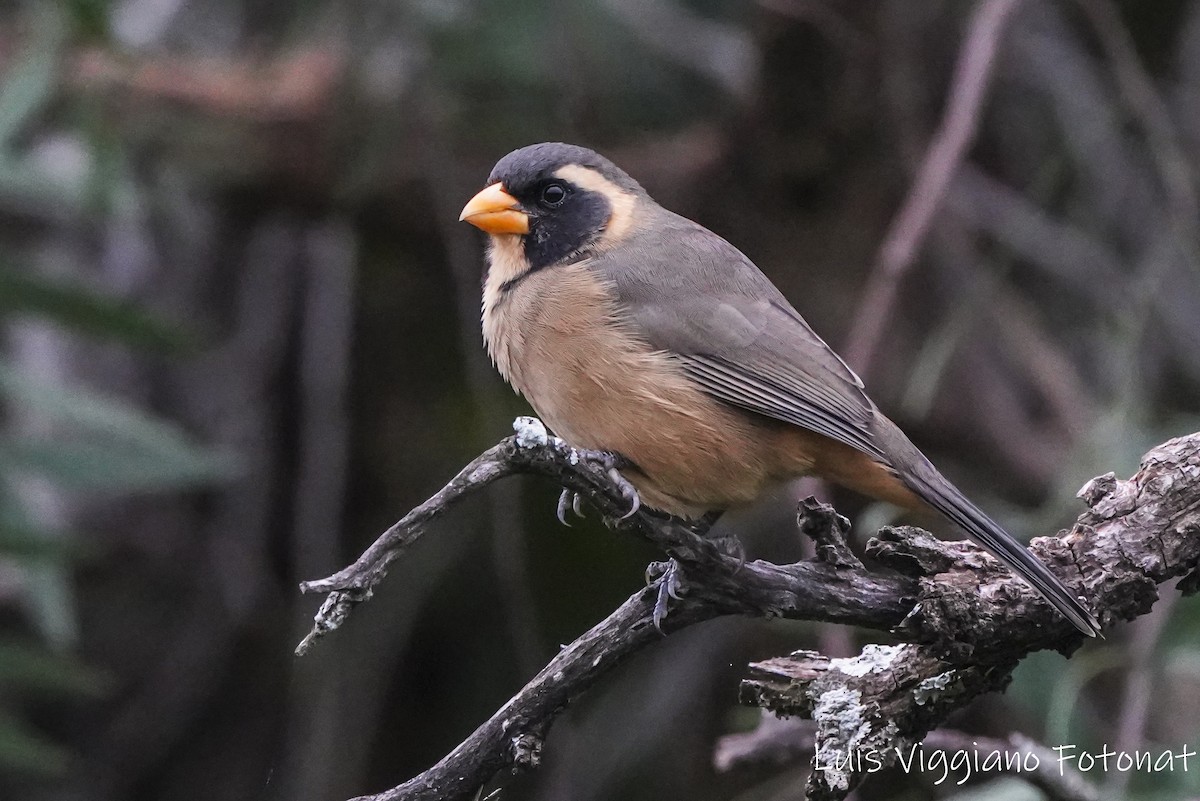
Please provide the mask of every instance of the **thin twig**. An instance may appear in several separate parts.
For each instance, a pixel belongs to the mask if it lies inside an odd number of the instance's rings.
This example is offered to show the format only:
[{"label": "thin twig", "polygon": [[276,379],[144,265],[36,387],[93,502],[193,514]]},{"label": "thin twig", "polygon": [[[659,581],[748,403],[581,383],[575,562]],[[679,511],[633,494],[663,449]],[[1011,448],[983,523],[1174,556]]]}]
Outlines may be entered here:
[{"label": "thin twig", "polygon": [[350,566],[324,579],[300,583],[301,591],[306,593],[325,592],[330,593],[316,618],[313,629],[296,648],[297,655],[305,654],[316,640],[339,627],[356,604],[369,599],[374,586],[385,577],[389,565],[423,535],[426,526],[467,495],[516,471],[516,466],[501,457],[507,441],[486,451],[470,463],[441,490],[390,527]]},{"label": "thin twig", "polygon": [[1055,218],[1032,197],[1004,184],[971,164],[964,164],[954,180],[948,200],[948,207],[974,231],[984,233],[1001,244],[1024,264],[1037,268],[1054,281],[1056,287],[1103,308],[1118,306],[1129,301],[1111,289],[1126,282],[1126,269],[1120,256],[1111,244],[1068,220]]},{"label": "thin twig", "polygon": [[[1083,637],[1004,568],[969,543],[942,543],[916,528],[883,529],[868,545],[867,556],[893,573],[870,572],[845,548],[843,524],[829,508],[806,503],[801,528],[820,541],[819,558],[786,565],[743,561],[686,525],[642,511],[625,515],[629,500],[608,456],[572,449],[527,417],[517,425],[519,433],[485,452],[439,493],[386,532],[354,565],[325,580],[304,584],[304,590],[330,592],[310,638],[336,627],[355,604],[368,598],[393,558],[416,540],[425,526],[449,505],[505,475],[528,472],[546,476],[583,495],[614,525],[660,546],[673,560],[653,584],[630,597],[615,613],[566,648],[493,717],[435,767],[369,801],[467,799],[503,769],[535,768],[546,732],[562,708],[630,654],[658,638],[656,618],[665,602],[664,634],[724,614],[843,622],[890,630],[907,645],[867,646],[857,658],[839,660],[804,652],[755,664],[755,677],[743,683],[743,699],[779,712],[811,714],[818,723],[817,748],[864,745],[889,751],[915,742],[981,693],[1002,689],[1019,660],[1032,651],[1053,648],[1069,654]],[[1109,475],[1090,481],[1080,494],[1091,508],[1067,537],[1035,539],[1031,549],[1109,621],[1145,615],[1156,597],[1155,583],[1188,575],[1182,587],[1193,587],[1200,572],[1200,543],[1192,534],[1200,524],[1200,434],[1171,441],[1147,455],[1140,473],[1128,482]],[[865,774],[853,771],[845,775],[815,774],[809,784],[808,801],[844,799]],[[833,718],[821,711],[826,698],[861,699]]]},{"label": "thin twig", "polygon": [[957,171],[975,137],[1001,38],[1022,0],[982,0],[971,19],[963,48],[955,69],[946,111],[909,193],[883,241],[861,302],[854,317],[855,323],[845,351],[848,362],[864,376],[869,373],[884,330],[892,312],[903,276],[910,268]]},{"label": "thin twig", "polygon": [[531,418],[517,418],[518,434],[495,445],[470,463],[441,490],[386,530],[353,564],[324,579],[300,583],[304,593],[328,593],[311,630],[296,650],[303,655],[317,639],[340,627],[355,606],[371,597],[374,587],[385,577],[389,565],[421,537],[430,523],[462,499],[501,478],[518,473],[540,474],[588,498],[604,517],[656,545],[684,564],[690,577],[706,577],[709,590],[724,598],[732,613],[844,622],[887,630],[901,622],[910,610],[910,596],[917,590],[912,581],[901,576],[876,575],[820,560],[783,565],[760,561],[745,563],[740,555],[725,553],[691,528],[641,510],[627,516],[628,501],[612,477],[609,463],[593,454],[570,447],[556,437],[547,436],[542,423]]},{"label": "thin twig", "polygon": [[1166,193],[1166,208],[1169,225],[1178,254],[1150,251],[1154,257],[1145,259],[1131,289],[1133,301],[1120,317],[1127,332],[1123,350],[1113,361],[1121,366],[1114,373],[1122,377],[1118,396],[1128,414],[1142,396],[1142,373],[1137,367],[1144,341],[1156,316],[1153,311],[1166,290],[1176,254],[1181,257],[1193,276],[1200,275],[1200,203],[1197,198],[1194,171],[1181,145],[1169,111],[1140,61],[1131,35],[1121,20],[1118,8],[1105,0],[1075,0],[1076,4],[1084,11],[1111,63],[1119,92],[1145,132],[1148,148]]},{"label": "thin twig", "polygon": [[1169,212],[1178,237],[1193,270],[1200,270],[1200,206],[1195,187],[1195,172],[1182,146],[1170,112],[1138,56],[1132,36],[1121,19],[1120,10],[1109,0],[1074,0],[1088,18],[1111,64],[1120,94],[1145,132],[1150,153],[1156,164],[1160,179],[1167,194]]}]

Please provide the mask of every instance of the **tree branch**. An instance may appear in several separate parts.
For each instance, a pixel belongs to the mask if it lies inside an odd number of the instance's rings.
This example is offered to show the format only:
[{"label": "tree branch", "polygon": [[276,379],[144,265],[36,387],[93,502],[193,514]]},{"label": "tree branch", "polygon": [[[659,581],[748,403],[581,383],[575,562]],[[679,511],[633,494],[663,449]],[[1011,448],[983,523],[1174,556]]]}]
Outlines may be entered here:
[{"label": "tree branch", "polygon": [[[843,765],[845,753],[873,753],[888,766],[954,712],[982,693],[1005,688],[1018,661],[1033,651],[1052,647],[1068,655],[1080,640],[1044,629],[1046,620],[1006,594],[987,574],[991,567],[982,565],[965,576],[957,572],[958,581],[980,579],[977,626],[992,630],[984,641],[975,636],[971,644],[940,639],[945,631],[921,631],[942,615],[919,602],[903,626],[915,643],[891,646],[867,646],[857,658],[832,660],[808,651],[753,664],[740,692],[743,701],[783,714],[797,714],[814,719],[816,764],[828,766],[809,775],[806,799],[841,799],[863,779],[863,770]],[[1145,456],[1140,471],[1129,481],[1120,481],[1111,473],[1088,482],[1078,494],[1090,508],[1063,537],[1037,540],[1035,544],[1055,543],[1061,558],[1050,563],[1058,570],[1072,564],[1105,624],[1146,614],[1158,598],[1157,585],[1183,575],[1179,588],[1186,594],[1200,588],[1200,433],[1169,441]],[[917,573],[938,572],[942,557],[966,543],[905,543],[897,551],[886,528],[868,547],[868,553],[903,570],[903,561],[918,555]],[[939,583],[953,579],[942,573],[935,578]],[[1049,552],[1043,547],[1038,553],[1044,560]]]},{"label": "tree branch", "polygon": [[[390,564],[449,506],[503,476],[519,473],[541,474],[584,496],[615,526],[652,542],[673,558],[671,568],[558,654],[527,686],[437,765],[400,786],[360,801],[466,799],[504,769],[521,770],[537,766],[543,739],[556,714],[628,656],[657,639],[656,614],[667,603],[663,634],[719,616],[734,614],[838,622],[891,631],[904,644],[866,647],[857,658],[832,660],[811,651],[754,664],[741,692],[743,700],[781,713],[811,716],[816,722],[815,747],[818,754],[865,748],[885,751],[918,742],[948,715],[982,693],[1004,688],[1021,657],[1047,647],[1069,654],[1082,642],[1081,634],[1000,564],[968,542],[943,543],[914,527],[884,528],[867,546],[870,570],[845,545],[846,522],[828,507],[806,500],[799,509],[799,528],[817,542],[817,558],[786,565],[743,560],[684,524],[640,510],[621,519],[629,504],[607,457],[567,446],[531,418],[518,418],[516,434],[483,453],[435,495],[385,532],[354,564],[328,578],[303,584],[302,591],[330,593],[298,653],[341,624],[356,604],[368,599]],[[1156,584],[1181,575],[1184,592],[1200,587],[1200,434],[1172,441],[1151,452],[1133,480],[1120,481],[1110,474],[1091,481],[1080,493],[1091,508],[1066,536],[1034,540],[1032,549],[1075,591],[1092,600],[1105,623],[1146,613],[1157,596]],[[862,779],[861,771],[815,771],[807,787],[809,799],[840,799]]]}]

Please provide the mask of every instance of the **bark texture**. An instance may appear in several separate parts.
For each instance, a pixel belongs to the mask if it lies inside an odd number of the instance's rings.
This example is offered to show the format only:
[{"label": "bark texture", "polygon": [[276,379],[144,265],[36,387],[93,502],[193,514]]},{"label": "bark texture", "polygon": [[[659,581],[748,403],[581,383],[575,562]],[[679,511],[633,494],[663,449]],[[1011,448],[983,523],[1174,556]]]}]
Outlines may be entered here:
[{"label": "bark texture", "polygon": [[[329,593],[298,653],[339,626],[357,603],[367,600],[391,563],[449,506],[500,478],[517,473],[544,474],[584,497],[617,527],[660,546],[671,559],[648,569],[649,585],[564,649],[524,688],[436,766],[397,787],[359,800],[468,799],[502,771],[537,768],[545,735],[556,715],[626,657],[673,631],[726,614],[846,623],[889,632],[900,643],[867,645],[857,657],[834,659],[807,650],[752,664],[740,690],[741,701],[781,714],[812,718],[815,768],[805,790],[809,800],[842,799],[862,780],[870,764],[853,757],[870,751],[894,762],[896,751],[918,743],[950,715],[983,693],[1004,689],[1023,656],[1048,648],[1070,656],[1085,640],[1072,625],[987,554],[968,542],[942,542],[916,527],[883,528],[866,546],[867,566],[846,546],[847,521],[811,498],[800,504],[797,525],[817,545],[815,558],[782,565],[759,560],[745,562],[739,553],[703,536],[705,531],[637,509],[629,513],[628,489],[611,468],[611,458],[569,447],[532,418],[518,418],[516,432],[471,462],[442,490],[386,531],[354,564],[327,578],[302,584],[302,591]],[[1200,580],[1200,433],[1167,442],[1145,455],[1140,471],[1127,481],[1108,474],[1089,481],[1078,494],[1089,507],[1070,531],[1034,540],[1030,548],[1071,587],[1090,600],[1105,629],[1147,613],[1158,596],[1158,585],[1177,578],[1180,592],[1195,592]]]}]

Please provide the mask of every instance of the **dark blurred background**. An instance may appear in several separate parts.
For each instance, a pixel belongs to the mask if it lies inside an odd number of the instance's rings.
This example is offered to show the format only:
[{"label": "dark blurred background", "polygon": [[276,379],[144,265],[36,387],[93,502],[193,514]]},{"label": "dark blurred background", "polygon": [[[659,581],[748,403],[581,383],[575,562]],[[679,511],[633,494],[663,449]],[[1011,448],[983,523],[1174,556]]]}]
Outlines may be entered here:
[{"label": "dark blurred background", "polygon": [[[566,530],[553,517],[556,486],[512,480],[441,520],[346,626],[299,660],[292,653],[320,599],[298,595],[297,582],[332,573],[528,412],[486,363],[478,324],[483,238],[456,215],[499,157],[517,146],[555,138],[596,147],[626,168],[662,202],[730,239],[756,261],[867,381],[874,398],[976,500],[1022,536],[1053,533],[1082,509],[1073,493],[1094,474],[1131,472],[1149,445],[1200,428],[1200,3],[1196,0],[943,0],[619,0],[546,2],[470,0],[70,0],[0,1],[0,799],[40,801],[332,801],[393,786],[432,764],[480,724],[556,652],[640,586],[653,551],[588,519]],[[799,799],[806,765],[717,774],[711,756],[720,735],[753,728],[759,716],[734,701],[746,661],[809,646],[846,654],[881,635],[796,623],[722,619],[670,637],[621,668],[553,726],[540,773],[507,783],[501,799]],[[981,700],[952,724],[968,732],[1000,736],[1017,729],[1048,744],[1168,748],[1197,744],[1200,715],[1200,605],[1168,597],[1150,615],[1066,660],[1048,653],[1026,660],[1007,694]],[[752,556],[792,560],[803,550],[789,519],[801,485],[731,523]],[[934,776],[893,775],[867,783],[860,799],[1038,799],[1021,781],[933,787]],[[1091,774],[1112,798],[1175,799],[1200,794],[1200,770],[1149,775]],[[932,162],[934,214],[927,230],[900,214],[934,142],[954,144]],[[891,513],[835,494],[863,538]]]}]

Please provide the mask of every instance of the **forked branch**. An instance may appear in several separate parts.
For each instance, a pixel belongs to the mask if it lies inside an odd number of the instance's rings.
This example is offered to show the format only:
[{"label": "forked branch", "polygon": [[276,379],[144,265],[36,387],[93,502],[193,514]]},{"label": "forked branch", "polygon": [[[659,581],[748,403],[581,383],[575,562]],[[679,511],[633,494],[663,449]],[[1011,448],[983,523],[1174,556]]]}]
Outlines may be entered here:
[{"label": "forked branch", "polygon": [[[885,755],[916,742],[979,694],[1004,688],[1017,662],[1033,651],[1051,648],[1070,655],[1083,637],[1024,584],[969,542],[940,542],[918,528],[884,528],[867,544],[865,566],[846,546],[847,521],[811,498],[800,505],[799,528],[818,543],[817,557],[783,566],[760,560],[745,562],[690,526],[640,510],[624,518],[629,503],[606,458],[567,446],[530,418],[518,418],[516,432],[472,461],[448,485],[385,532],[355,563],[330,577],[301,585],[302,591],[329,593],[298,653],[337,627],[386,575],[387,568],[450,506],[500,478],[522,472],[545,476],[586,498],[614,527],[653,542],[671,558],[669,569],[657,565],[657,578],[558,654],[531,682],[438,764],[402,785],[358,801],[468,799],[502,771],[536,768],[545,736],[557,713],[628,656],[668,633],[721,615],[741,615],[827,621],[889,632],[901,645],[867,646],[857,658],[832,660],[811,651],[754,664],[741,692],[742,700],[781,713],[811,717],[816,723],[813,748],[818,755],[870,748]],[[1200,579],[1200,433],[1170,441],[1147,454],[1139,472],[1126,482],[1110,474],[1090,481],[1079,494],[1089,507],[1069,533],[1035,540],[1031,549],[1077,593],[1090,599],[1105,627],[1147,613],[1157,596],[1157,584],[1179,577],[1182,592],[1195,592]],[[864,776],[853,769],[814,770],[807,788],[808,799],[842,799]],[[666,604],[660,631],[655,616]]]}]

